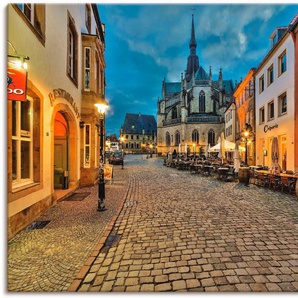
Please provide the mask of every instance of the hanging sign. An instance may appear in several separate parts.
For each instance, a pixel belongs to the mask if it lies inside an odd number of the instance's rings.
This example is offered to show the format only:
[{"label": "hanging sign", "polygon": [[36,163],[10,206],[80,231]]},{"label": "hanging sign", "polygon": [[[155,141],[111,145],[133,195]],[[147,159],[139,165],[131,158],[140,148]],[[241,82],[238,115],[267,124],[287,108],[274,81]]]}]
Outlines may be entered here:
[{"label": "hanging sign", "polygon": [[21,67],[19,67],[12,63],[8,62],[7,71],[7,99],[9,100],[26,101],[26,97],[27,77],[27,71]]}]

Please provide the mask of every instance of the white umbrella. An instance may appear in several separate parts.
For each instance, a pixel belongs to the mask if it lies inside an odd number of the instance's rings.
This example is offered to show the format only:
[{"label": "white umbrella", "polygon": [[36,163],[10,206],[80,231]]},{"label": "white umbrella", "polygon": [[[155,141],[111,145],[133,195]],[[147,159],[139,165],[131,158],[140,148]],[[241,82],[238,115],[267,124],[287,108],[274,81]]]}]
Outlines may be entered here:
[{"label": "white umbrella", "polygon": [[179,142],[179,147],[178,152],[180,156],[181,153],[181,144]]},{"label": "white umbrella", "polygon": [[219,147],[219,151],[218,158],[222,158],[222,154],[221,145],[222,145],[221,141],[221,137],[219,137],[218,140]]},{"label": "white umbrella", "polygon": [[187,156],[187,143],[185,143],[185,153]]},{"label": "white umbrella", "polygon": [[225,158],[225,143],[224,134],[222,131],[221,136],[221,155],[222,161],[223,163],[223,159]]}]

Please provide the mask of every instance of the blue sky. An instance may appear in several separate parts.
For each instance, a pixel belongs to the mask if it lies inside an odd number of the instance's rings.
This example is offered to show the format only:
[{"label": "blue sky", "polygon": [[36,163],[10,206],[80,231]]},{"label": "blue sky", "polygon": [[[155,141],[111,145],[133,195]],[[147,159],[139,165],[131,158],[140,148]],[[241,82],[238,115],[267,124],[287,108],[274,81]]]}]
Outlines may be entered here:
[{"label": "blue sky", "polygon": [[187,58],[189,54],[189,44],[191,29],[191,16],[194,12],[195,29],[197,44],[197,53],[200,63],[207,72],[212,65],[213,78],[216,79],[220,68],[222,68],[224,79],[230,79],[240,81],[248,72],[250,68],[257,67],[270,48],[269,37],[276,27],[288,25],[298,10],[298,4],[220,4],[203,4],[199,5],[191,4],[130,4],[126,3],[112,4],[98,4],[101,21],[106,25],[106,96],[110,106],[106,117],[107,135],[115,133],[118,135],[126,113],[140,113],[157,116],[157,100],[161,95],[162,82],[165,77],[167,81],[179,81],[181,74],[186,68]]}]

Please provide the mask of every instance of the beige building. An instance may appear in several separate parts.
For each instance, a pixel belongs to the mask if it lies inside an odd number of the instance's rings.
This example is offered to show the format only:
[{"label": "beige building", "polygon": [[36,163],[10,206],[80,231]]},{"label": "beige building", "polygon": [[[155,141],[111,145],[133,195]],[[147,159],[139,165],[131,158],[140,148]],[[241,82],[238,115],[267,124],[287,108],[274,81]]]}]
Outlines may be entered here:
[{"label": "beige building", "polygon": [[[26,97],[22,100],[8,98],[8,208],[8,237],[10,238],[37,218],[60,199],[80,186],[93,185],[96,181],[100,164],[99,154],[100,116],[94,104],[105,103],[105,61],[104,57],[105,43],[104,25],[101,23],[97,6],[92,4],[11,4],[7,6],[8,41],[7,50],[8,62],[13,64],[27,62]],[[21,93],[20,88],[15,89],[15,76],[8,70],[8,94]]]}]

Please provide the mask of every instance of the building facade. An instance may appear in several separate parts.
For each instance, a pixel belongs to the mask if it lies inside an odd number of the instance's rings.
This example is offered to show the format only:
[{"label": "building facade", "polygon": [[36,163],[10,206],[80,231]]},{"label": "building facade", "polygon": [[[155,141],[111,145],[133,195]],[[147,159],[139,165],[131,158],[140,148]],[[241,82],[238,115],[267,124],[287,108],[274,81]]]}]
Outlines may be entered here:
[{"label": "building facade", "polygon": [[200,64],[196,51],[197,44],[196,42],[193,16],[192,15],[191,36],[189,46],[190,52],[187,62],[187,67],[185,73],[181,74],[181,78],[180,82],[162,82],[162,98],[158,100],[157,129],[157,139],[158,153],[164,155],[174,150],[178,153],[192,153],[196,154],[201,153],[205,153],[207,145],[214,146],[217,142],[218,138],[225,128],[224,113],[232,98],[233,92],[233,84],[231,80],[223,80],[222,68],[219,71],[217,80],[213,80],[211,66],[208,75]]},{"label": "building facade", "polygon": [[272,163],[271,158],[271,145],[274,137],[278,138],[279,155],[278,162],[282,170],[294,170],[294,162],[295,158],[294,153],[295,110],[294,99],[294,44],[290,33],[287,27],[279,27],[274,30],[270,38],[273,45],[258,67],[255,73],[256,90],[255,94],[256,98],[256,106],[255,110],[256,124],[256,163],[270,167]]},{"label": "building facade", "polygon": [[[99,124],[101,116],[94,105],[96,103],[105,103],[105,64],[104,55],[105,45],[104,26],[101,22],[96,5],[90,4],[9,4],[7,8],[8,38],[7,56],[8,62],[8,99],[7,104],[8,130],[8,237],[10,238],[34,221],[50,207],[80,186],[94,184],[97,176],[100,164],[99,153]],[[25,84],[26,96],[23,100],[10,99],[9,93],[19,93],[14,89],[14,78],[9,66],[18,67],[17,63],[26,61],[28,65]]]},{"label": "building facade", "polygon": [[[234,97],[236,108],[237,113],[236,118],[236,130],[235,141],[238,141],[239,145],[247,149],[245,152],[241,152],[241,160],[246,161],[248,165],[255,165],[256,161],[255,160],[255,80],[254,76],[255,68],[252,68],[247,74],[243,81],[238,84],[236,89],[234,93]],[[247,131],[249,134],[246,136],[243,134]]]},{"label": "building facade", "polygon": [[138,153],[156,153],[156,141],[157,125],[154,116],[150,115],[137,114],[127,113],[123,124],[120,130],[120,148],[122,148],[124,152],[129,154]]}]

